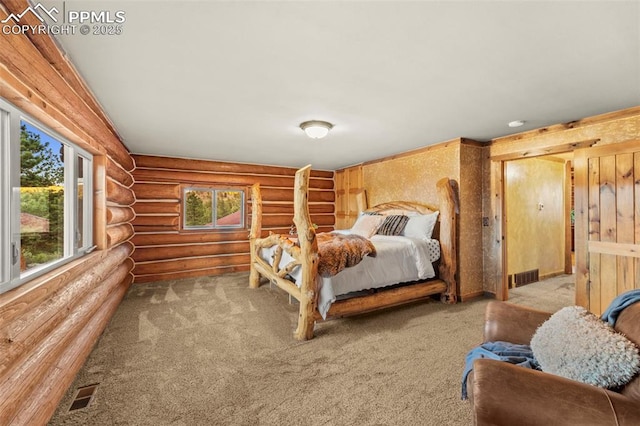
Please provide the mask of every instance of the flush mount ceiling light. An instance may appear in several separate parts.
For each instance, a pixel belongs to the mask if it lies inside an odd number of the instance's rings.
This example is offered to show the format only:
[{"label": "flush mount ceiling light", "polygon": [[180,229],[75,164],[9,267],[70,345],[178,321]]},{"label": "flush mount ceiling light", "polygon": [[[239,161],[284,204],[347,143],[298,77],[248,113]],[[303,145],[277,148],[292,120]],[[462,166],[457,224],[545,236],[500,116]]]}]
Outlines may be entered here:
[{"label": "flush mount ceiling light", "polygon": [[508,123],[508,126],[513,128],[518,127],[524,126],[525,122],[524,120],[516,120]]},{"label": "flush mount ceiling light", "polygon": [[319,139],[325,137],[333,126],[331,123],[325,121],[315,120],[310,120],[312,121],[307,121],[300,124],[300,128],[311,138],[315,139]]}]

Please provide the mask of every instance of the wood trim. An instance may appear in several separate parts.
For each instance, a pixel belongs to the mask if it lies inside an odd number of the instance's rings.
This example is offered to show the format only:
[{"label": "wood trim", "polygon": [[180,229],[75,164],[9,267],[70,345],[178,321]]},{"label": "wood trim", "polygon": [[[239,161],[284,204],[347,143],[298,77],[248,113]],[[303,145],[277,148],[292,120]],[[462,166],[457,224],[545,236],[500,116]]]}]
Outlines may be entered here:
[{"label": "wood trim", "polygon": [[640,106],[602,114],[564,123],[558,124],[502,137],[493,139],[490,145],[505,144],[515,141],[532,138],[539,136],[587,126],[636,116],[640,114]]},{"label": "wood trim", "polygon": [[565,230],[564,241],[565,246],[564,267],[564,274],[571,274],[573,269],[572,260],[572,253],[571,246],[572,248],[571,215],[571,190],[572,192],[571,178],[572,168],[570,160],[564,163],[564,226]]},{"label": "wood trim", "polygon": [[574,180],[575,208],[575,245],[576,267],[576,304],[584,307],[590,310],[589,265],[589,260],[587,246],[589,238],[588,212],[589,208],[588,201],[588,162],[587,149],[581,149],[574,152],[574,171],[575,175]]},{"label": "wood trim", "polygon": [[[327,320],[334,319],[357,314],[364,313],[426,299],[436,294],[445,292],[448,286],[443,280],[431,280],[418,283],[376,292],[365,298],[358,297],[341,300],[334,302],[327,313]],[[316,312],[315,321],[322,321],[320,314]]]},{"label": "wood trim", "polygon": [[490,154],[490,159],[494,161],[501,161],[531,158],[568,152],[578,149],[591,147],[601,139],[590,139],[585,141],[572,142],[561,144],[550,144],[547,146],[537,147],[533,149],[527,149],[496,155]]},{"label": "wood trim", "polygon": [[590,240],[588,243],[588,253],[594,253],[605,254],[618,256],[640,258],[640,244],[621,243],[605,241],[598,241]]}]

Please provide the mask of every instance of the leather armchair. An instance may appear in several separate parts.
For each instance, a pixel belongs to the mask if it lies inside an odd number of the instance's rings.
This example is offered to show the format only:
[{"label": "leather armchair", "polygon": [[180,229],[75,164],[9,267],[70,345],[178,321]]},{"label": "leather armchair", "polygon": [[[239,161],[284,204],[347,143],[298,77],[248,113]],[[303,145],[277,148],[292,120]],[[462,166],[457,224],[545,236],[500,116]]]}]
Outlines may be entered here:
[{"label": "leather armchair", "polygon": [[[533,425],[546,426],[553,425],[600,426],[604,425],[621,426],[640,425],[640,376],[636,377],[618,392],[607,390],[536,370],[532,370],[504,362],[486,359],[477,359],[467,379],[468,395],[472,406],[474,425],[515,425],[522,426]],[[484,341],[504,341],[521,344],[528,344],[535,331],[551,314],[508,303],[492,301],[488,304],[485,314]],[[636,303],[623,310],[614,327],[638,346],[640,341],[640,303]]]}]

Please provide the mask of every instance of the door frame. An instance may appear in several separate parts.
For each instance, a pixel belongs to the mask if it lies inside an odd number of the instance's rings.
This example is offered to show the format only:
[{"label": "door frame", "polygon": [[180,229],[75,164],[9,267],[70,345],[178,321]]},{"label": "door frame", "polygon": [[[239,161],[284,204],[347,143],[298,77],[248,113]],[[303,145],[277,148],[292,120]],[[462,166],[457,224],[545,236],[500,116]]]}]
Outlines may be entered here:
[{"label": "door frame", "polygon": [[[505,212],[506,208],[505,187],[505,162],[513,160],[539,157],[548,155],[565,153],[574,151],[581,148],[590,148],[600,140],[598,138],[588,140],[563,144],[555,146],[542,148],[537,150],[523,149],[516,150],[505,154],[490,156],[491,180],[492,194],[495,194],[495,215],[494,240],[500,247],[497,251],[496,268],[495,274],[497,284],[495,298],[502,301],[508,300],[507,248],[506,231],[506,216]],[[575,192],[577,208],[577,185]],[[576,231],[576,241],[578,237]]]}]

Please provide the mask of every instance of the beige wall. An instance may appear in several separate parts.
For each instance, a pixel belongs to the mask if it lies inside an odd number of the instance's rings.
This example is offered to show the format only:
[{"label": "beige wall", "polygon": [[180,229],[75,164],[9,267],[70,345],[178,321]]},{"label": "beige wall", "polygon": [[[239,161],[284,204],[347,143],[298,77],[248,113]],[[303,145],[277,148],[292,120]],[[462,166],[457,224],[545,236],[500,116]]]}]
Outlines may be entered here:
[{"label": "beige wall", "polygon": [[565,169],[564,162],[553,161],[542,157],[538,158],[510,161],[505,163],[505,193],[507,225],[507,274],[511,274],[538,269],[541,277],[560,273],[564,271],[565,230],[564,203],[564,179]]},{"label": "beige wall", "polygon": [[463,300],[483,294],[482,237],[482,194],[481,189],[482,161],[487,149],[472,141],[457,139],[423,149],[363,164],[362,169],[362,184],[367,194],[369,206],[392,201],[410,201],[434,206],[438,205],[436,182],[445,176],[458,182],[459,208],[459,232],[461,236],[458,247],[459,251],[459,293]]}]

